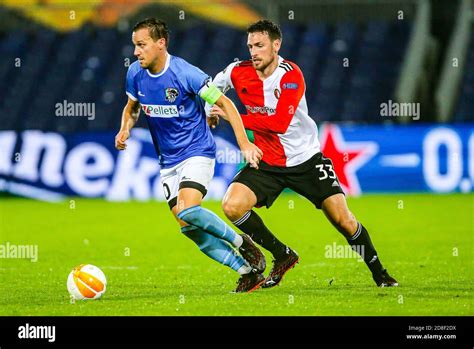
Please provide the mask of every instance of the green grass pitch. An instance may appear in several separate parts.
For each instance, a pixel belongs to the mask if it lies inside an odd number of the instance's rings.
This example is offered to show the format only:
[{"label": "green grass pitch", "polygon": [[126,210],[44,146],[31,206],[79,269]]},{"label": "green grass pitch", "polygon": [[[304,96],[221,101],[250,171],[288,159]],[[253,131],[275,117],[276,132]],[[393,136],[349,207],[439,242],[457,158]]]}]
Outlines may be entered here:
[{"label": "green grass pitch", "polygon": [[[399,282],[400,288],[376,288],[365,265],[354,258],[328,258],[327,246],[347,244],[344,239],[310,203],[297,195],[285,194],[280,197],[271,209],[258,209],[259,214],[280,239],[298,251],[302,260],[285,278],[280,286],[273,289],[261,289],[249,294],[232,294],[238,275],[204,256],[193,243],[181,234],[165,203],[151,202],[112,203],[100,200],[76,199],[57,204],[51,204],[16,198],[0,198],[0,244],[33,244],[38,246],[38,262],[22,259],[0,258],[0,315],[270,315],[473,315],[473,273],[474,195],[427,195],[417,194],[371,195],[348,199],[350,209],[368,229],[384,265]],[[75,265],[89,263],[99,266],[107,276],[107,291],[100,300],[71,302],[66,287],[67,275]],[[223,216],[219,202],[205,202],[204,206]],[[271,256],[267,254],[267,274],[271,265]]]}]

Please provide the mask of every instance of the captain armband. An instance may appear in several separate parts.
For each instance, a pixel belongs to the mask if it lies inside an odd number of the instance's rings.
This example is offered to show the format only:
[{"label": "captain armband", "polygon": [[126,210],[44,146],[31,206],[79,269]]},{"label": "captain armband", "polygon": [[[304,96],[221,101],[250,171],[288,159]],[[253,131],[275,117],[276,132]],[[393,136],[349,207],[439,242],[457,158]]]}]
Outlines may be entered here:
[{"label": "captain armband", "polygon": [[199,92],[200,97],[204,100],[210,105],[212,105],[224,94],[211,82],[207,82],[201,89]]}]

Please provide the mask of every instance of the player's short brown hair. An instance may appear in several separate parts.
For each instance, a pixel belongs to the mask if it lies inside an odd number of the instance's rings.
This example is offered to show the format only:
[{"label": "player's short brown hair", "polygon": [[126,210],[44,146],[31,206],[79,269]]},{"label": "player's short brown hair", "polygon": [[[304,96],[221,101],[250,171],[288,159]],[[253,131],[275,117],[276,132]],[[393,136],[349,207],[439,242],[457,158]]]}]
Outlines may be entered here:
[{"label": "player's short brown hair", "polygon": [[267,19],[263,19],[265,20],[260,20],[252,24],[247,28],[247,32],[248,34],[258,32],[267,33],[272,41],[273,41],[277,39],[282,40],[282,33],[279,26],[275,23]]},{"label": "player's short brown hair", "polygon": [[169,31],[167,25],[164,21],[154,18],[148,18],[135,24],[133,28],[134,32],[140,29],[147,28],[149,32],[150,37],[155,41],[159,39],[164,38],[166,42],[166,47],[168,47],[169,39]]}]

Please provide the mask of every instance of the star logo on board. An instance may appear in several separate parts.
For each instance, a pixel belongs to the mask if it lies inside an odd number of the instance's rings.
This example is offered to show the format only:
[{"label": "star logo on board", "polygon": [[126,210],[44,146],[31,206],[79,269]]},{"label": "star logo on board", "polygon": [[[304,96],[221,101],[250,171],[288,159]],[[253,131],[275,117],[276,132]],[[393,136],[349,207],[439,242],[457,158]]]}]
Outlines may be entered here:
[{"label": "star logo on board", "polygon": [[338,126],[327,124],[321,130],[320,136],[321,150],[324,155],[332,160],[336,174],[343,189],[348,195],[358,195],[362,193],[357,176],[357,170],[364,166],[371,158],[377,154],[378,150],[378,146],[376,142],[365,141],[363,142],[346,142],[343,137],[341,130]]}]

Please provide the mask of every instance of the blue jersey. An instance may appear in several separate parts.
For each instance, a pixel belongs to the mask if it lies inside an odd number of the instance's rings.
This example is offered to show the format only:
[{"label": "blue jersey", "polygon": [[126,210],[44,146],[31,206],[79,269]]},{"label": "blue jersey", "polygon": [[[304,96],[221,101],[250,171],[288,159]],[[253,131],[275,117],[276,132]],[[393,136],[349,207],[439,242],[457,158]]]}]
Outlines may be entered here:
[{"label": "blue jersey", "polygon": [[140,67],[138,60],[131,64],[128,70],[126,80],[126,93],[132,99],[139,102],[145,114],[148,125],[155,147],[162,168],[169,168],[193,156],[202,156],[210,158],[215,158],[216,145],[206,121],[203,101],[198,94],[210,77],[199,69],[180,58],[169,54],[164,68],[159,74],[152,74],[146,69]]}]

